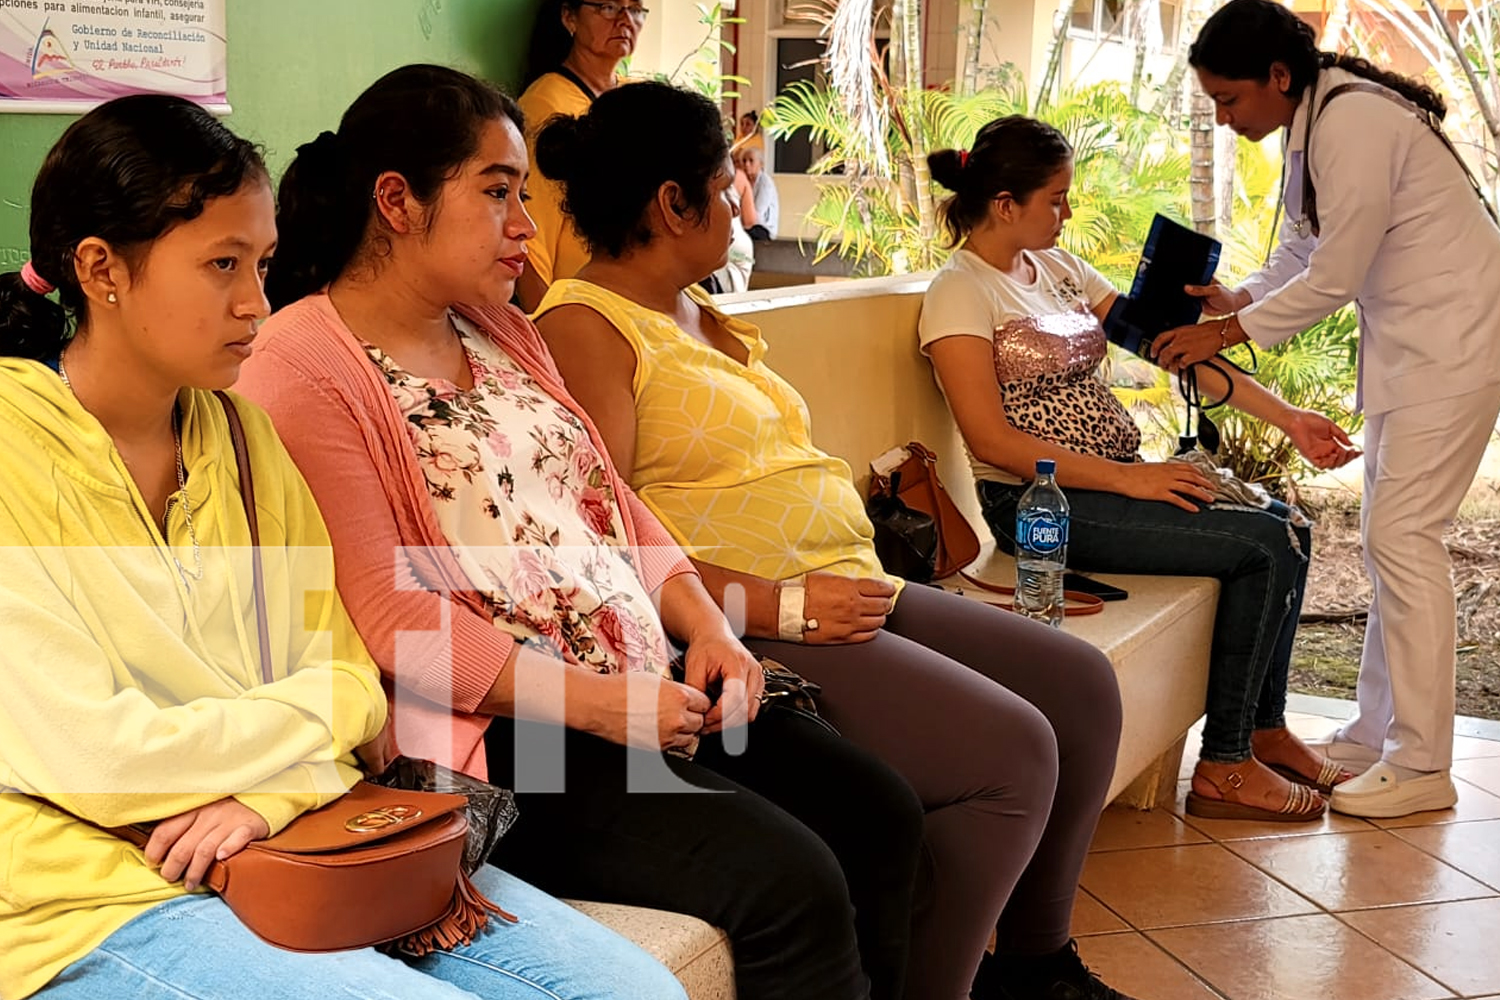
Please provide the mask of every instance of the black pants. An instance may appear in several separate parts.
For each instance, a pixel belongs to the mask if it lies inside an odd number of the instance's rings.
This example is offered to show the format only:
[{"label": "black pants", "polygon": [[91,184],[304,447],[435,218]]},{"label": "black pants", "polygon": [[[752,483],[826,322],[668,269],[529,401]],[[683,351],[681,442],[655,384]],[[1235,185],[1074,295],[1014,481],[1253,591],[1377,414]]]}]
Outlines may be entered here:
[{"label": "black pants", "polygon": [[[909,944],[912,895],[922,836],[922,805],[905,781],[874,756],[795,713],[771,708],[749,728],[746,752],[732,756],[718,736],[704,738],[693,762],[633,750],[575,730],[565,731],[564,792],[517,792],[520,817],[494,854],[494,863],[555,895],[658,908],[696,916],[728,932],[735,960],[737,994],[743,1000],[897,1000],[902,994]],[[491,781],[511,785],[517,751],[549,728],[497,717],[486,735]],[[626,775],[632,759],[640,768],[663,762],[677,778],[706,791],[629,792]]]}]

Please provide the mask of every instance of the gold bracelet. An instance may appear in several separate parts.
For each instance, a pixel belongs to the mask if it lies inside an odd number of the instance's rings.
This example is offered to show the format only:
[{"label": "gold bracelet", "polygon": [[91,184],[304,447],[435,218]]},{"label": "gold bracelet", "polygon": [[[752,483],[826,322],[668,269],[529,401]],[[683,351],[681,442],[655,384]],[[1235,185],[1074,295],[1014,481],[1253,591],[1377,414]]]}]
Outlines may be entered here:
[{"label": "gold bracelet", "polygon": [[1224,317],[1219,333],[1221,343],[1219,348],[1220,352],[1226,350],[1229,345],[1227,339],[1227,329],[1230,322],[1236,314],[1231,314]]}]

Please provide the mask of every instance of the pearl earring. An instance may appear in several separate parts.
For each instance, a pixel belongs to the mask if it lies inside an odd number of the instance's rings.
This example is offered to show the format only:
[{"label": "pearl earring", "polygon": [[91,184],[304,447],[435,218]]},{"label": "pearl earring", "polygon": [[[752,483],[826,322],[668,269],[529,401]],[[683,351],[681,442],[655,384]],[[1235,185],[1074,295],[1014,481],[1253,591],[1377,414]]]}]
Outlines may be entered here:
[{"label": "pearl earring", "polygon": [[117,295],[113,292],[109,292],[107,295],[107,302],[113,304],[117,302]]}]

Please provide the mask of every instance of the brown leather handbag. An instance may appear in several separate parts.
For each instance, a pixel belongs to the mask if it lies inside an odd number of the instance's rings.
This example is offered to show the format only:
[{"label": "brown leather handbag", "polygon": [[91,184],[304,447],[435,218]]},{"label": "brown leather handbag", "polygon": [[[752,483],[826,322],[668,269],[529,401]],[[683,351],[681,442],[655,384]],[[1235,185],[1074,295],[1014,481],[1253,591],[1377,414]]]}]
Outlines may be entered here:
[{"label": "brown leather handbag", "polygon": [[896,497],[909,508],[925,513],[932,518],[937,530],[937,541],[933,579],[942,579],[957,573],[976,559],[980,551],[980,542],[975,532],[947,492],[938,476],[935,453],[914,440],[906,446],[909,457],[887,476],[872,473],[871,488],[872,497],[890,494],[894,482]]},{"label": "brown leather handbag", "polygon": [[[936,454],[918,442],[912,441],[906,447],[909,457],[886,477],[872,471],[871,498],[890,495],[894,483],[896,497],[908,507],[926,514],[933,519],[937,532],[936,558],[932,579],[939,580],[956,575],[984,592],[1010,596],[1015,588],[989,582],[972,575],[966,571],[980,553],[980,542],[972,527],[944,488],[936,468]],[[1073,617],[1095,614],[1103,611],[1103,600],[1093,595],[1070,590],[1064,592],[1066,616]],[[1013,602],[980,598],[985,602],[1014,612]]]},{"label": "brown leather handbag", "polygon": [[[481,895],[462,870],[467,825],[464,795],[385,788],[363,780],[334,802],[300,816],[277,835],[252,843],[229,859],[212,864],[203,884],[219,895],[247,928],[273,945],[293,951],[326,952],[381,945],[406,954],[418,955],[472,941],[493,913],[512,923],[517,920]],[[268,684],[273,678],[253,480],[244,431],[232,399],[217,392],[228,419],[239,473],[240,489],[252,541],[252,569],[262,678]],[[109,831],[141,847],[147,842],[150,829],[127,827]]]}]

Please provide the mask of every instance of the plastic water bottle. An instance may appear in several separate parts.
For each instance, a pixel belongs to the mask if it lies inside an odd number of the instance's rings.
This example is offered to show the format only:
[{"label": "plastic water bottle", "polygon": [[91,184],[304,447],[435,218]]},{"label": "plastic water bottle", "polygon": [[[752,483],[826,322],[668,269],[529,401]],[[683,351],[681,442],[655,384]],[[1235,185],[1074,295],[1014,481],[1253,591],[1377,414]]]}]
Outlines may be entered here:
[{"label": "plastic water bottle", "polygon": [[1028,617],[1060,628],[1064,615],[1063,576],[1065,570],[1069,520],[1069,505],[1055,481],[1055,464],[1054,460],[1037,460],[1035,481],[1021,496],[1017,510],[1017,581],[1014,605],[1016,610]]}]

